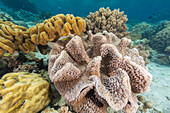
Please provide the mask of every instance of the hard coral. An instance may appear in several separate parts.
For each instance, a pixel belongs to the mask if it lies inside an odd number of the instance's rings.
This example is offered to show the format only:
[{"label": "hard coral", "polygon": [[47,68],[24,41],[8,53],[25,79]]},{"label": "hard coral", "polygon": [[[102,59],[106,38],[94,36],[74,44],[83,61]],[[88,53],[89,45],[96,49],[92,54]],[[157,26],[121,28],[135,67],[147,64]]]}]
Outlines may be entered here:
[{"label": "hard coral", "polygon": [[29,38],[29,34],[27,30],[27,28],[21,26],[15,25],[11,22],[6,22],[0,21],[0,55],[2,56],[4,53],[3,49],[4,50],[5,50],[12,54],[17,49],[21,49],[23,52],[28,53],[28,50],[32,50],[33,52],[35,50],[35,46],[31,41]]},{"label": "hard coral", "polygon": [[161,22],[155,25],[150,27],[143,32],[142,35],[143,38],[146,38],[150,40],[149,45],[151,47],[161,53],[164,53],[164,49],[165,50],[167,46],[170,46],[170,31],[169,33],[170,29],[170,21],[164,21],[162,22]]},{"label": "hard coral", "polygon": [[39,44],[43,45],[47,45],[47,42],[50,41],[56,41],[59,37],[68,35],[69,33],[79,35],[86,30],[86,26],[85,22],[82,18],[78,17],[74,17],[73,15],[67,14],[66,16],[62,14],[58,14],[60,15],[53,16],[53,17],[49,19],[44,21],[44,22],[32,27],[28,29],[24,27],[16,25],[15,25],[11,22],[4,22],[0,20],[0,53],[1,57],[3,55],[5,50],[12,54],[14,51],[19,49],[25,53],[29,53],[31,51],[35,51],[35,45],[39,45]]},{"label": "hard coral", "polygon": [[44,21],[43,23],[37,24],[37,25],[30,28],[29,31],[29,32],[31,36],[31,40],[36,44],[46,45],[48,41],[53,41],[54,39],[58,39],[59,37],[68,35],[69,33],[73,33],[80,36],[81,32],[85,31],[85,29],[86,25],[84,20],[82,18],[78,17],[74,17],[73,15],[67,14],[66,16],[62,14],[58,14],[60,15],[53,16],[53,17],[49,19]]},{"label": "hard coral", "polygon": [[120,38],[127,36],[130,33],[125,31],[129,28],[127,28],[126,24],[125,24],[128,19],[127,20],[127,15],[124,15],[124,12],[120,12],[119,9],[117,11],[116,9],[112,11],[108,8],[107,9],[101,8],[100,7],[99,11],[97,11],[94,13],[89,13],[91,14],[87,16],[86,22],[87,26],[87,30],[92,30],[93,33],[103,32],[105,30],[109,31],[107,32],[112,32]]},{"label": "hard coral", "polygon": [[44,78],[40,77],[40,75],[33,73],[19,72],[21,73],[9,73],[3,76],[0,80],[0,112],[3,113],[29,113],[35,113],[39,111],[49,104],[50,100],[50,86],[49,84]]},{"label": "hard coral", "polygon": [[103,34],[98,34],[94,35],[90,34],[88,38],[81,38],[77,36],[68,41],[68,43],[62,45],[58,42],[52,49],[50,53],[49,66],[49,75],[52,82],[54,82],[56,88],[62,96],[64,96],[68,104],[70,104],[76,112],[84,113],[82,112],[91,113],[95,112],[102,113],[106,113],[106,109],[109,105],[113,109],[117,111],[122,109],[128,113],[132,113],[136,112],[138,107],[136,101],[136,93],[141,93],[148,90],[152,78],[151,74],[147,70],[143,58],[139,54],[137,49],[130,49],[127,47],[131,41],[126,38],[119,39],[115,34],[111,33],[104,32]]},{"label": "hard coral", "polygon": [[13,17],[2,11],[0,11],[0,20],[7,21],[13,21]]}]

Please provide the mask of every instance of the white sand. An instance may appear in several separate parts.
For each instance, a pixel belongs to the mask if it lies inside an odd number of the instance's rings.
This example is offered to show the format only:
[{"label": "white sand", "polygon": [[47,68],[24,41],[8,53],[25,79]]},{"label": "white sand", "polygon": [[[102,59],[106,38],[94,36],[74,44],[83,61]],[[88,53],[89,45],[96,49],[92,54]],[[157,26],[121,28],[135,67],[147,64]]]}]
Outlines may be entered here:
[{"label": "white sand", "polygon": [[160,65],[156,63],[151,62],[149,65],[147,65],[148,68],[150,73],[151,73],[153,77],[152,80],[151,87],[149,92],[146,92],[141,95],[144,95],[146,97],[147,101],[151,101],[153,104],[153,109],[148,111],[148,113],[157,113],[156,110],[161,111],[163,113],[170,113],[170,100],[168,100],[168,98],[170,99],[170,65],[169,67],[164,65]]}]

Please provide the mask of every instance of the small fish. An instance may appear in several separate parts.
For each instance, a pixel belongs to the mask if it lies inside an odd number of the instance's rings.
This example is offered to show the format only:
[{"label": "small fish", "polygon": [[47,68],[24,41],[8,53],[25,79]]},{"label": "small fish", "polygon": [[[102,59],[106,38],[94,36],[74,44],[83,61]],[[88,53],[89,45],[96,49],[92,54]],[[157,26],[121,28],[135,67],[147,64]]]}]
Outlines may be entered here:
[{"label": "small fish", "polygon": [[9,53],[5,53],[4,56],[7,56],[5,57],[12,55]]},{"label": "small fish", "polygon": [[62,41],[66,40],[69,36],[68,34],[67,36],[63,36],[58,39],[58,40],[62,40]]},{"label": "small fish", "polygon": [[58,39],[59,40],[65,41],[66,39],[70,37],[74,37],[75,35],[70,33],[66,36],[63,36]]},{"label": "small fish", "polygon": [[48,42],[47,44],[50,48],[54,48],[53,47],[55,43],[53,42]]}]

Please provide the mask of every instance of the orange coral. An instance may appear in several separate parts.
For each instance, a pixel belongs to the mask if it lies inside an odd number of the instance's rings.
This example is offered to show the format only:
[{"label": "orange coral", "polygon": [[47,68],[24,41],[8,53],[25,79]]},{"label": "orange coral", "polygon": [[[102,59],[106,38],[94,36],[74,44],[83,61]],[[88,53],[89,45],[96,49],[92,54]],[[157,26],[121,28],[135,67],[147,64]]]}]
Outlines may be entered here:
[{"label": "orange coral", "polygon": [[35,26],[32,27],[28,29],[24,27],[16,25],[15,25],[11,22],[2,22],[4,21],[0,20],[0,55],[1,57],[4,53],[4,50],[6,50],[10,53],[12,54],[14,51],[19,49],[25,53],[29,53],[31,51],[35,51],[35,45],[39,45],[39,44],[43,45],[47,45],[47,42],[57,40],[59,37],[68,35],[70,33],[78,35],[85,31],[86,25],[85,21],[80,17],[74,17],[73,15],[67,14],[66,16],[62,14],[58,14],[60,15],[53,16],[53,17],[49,19],[44,21],[43,23],[39,23]]},{"label": "orange coral", "polygon": [[[22,50],[24,50],[28,48],[31,48],[32,51],[36,47],[30,47],[31,44],[31,46],[33,46],[33,42],[32,45],[29,41],[25,40],[25,39],[29,38],[29,34],[27,30],[27,28],[21,26],[15,25],[11,22],[6,22],[0,21],[0,48],[2,48],[0,52],[1,56],[3,55],[4,50],[6,50],[10,53],[12,54],[16,49],[20,48],[24,48],[25,49],[21,49],[21,50],[26,53],[26,52]],[[26,45],[25,43],[27,43],[27,45],[29,45],[29,46],[25,46]]]},{"label": "orange coral", "polygon": [[69,33],[73,33],[77,35],[80,35],[82,31],[86,31],[85,30],[86,25],[84,20],[82,18],[78,17],[74,17],[73,15],[67,14],[66,16],[62,14],[58,14],[60,15],[53,16],[53,17],[49,19],[44,21],[43,23],[37,24],[38,25],[31,27],[29,30],[29,34],[30,32],[32,42],[34,42],[36,44],[46,45],[48,41],[52,41],[59,38],[59,37],[68,35]]}]

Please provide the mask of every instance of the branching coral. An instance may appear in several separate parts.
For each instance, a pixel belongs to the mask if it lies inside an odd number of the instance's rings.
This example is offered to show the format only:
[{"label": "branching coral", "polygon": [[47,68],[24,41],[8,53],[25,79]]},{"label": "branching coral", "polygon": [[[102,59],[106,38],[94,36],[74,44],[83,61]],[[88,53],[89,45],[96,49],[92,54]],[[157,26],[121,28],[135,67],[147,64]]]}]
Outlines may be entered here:
[{"label": "branching coral", "polygon": [[130,33],[125,31],[129,28],[127,28],[126,24],[125,24],[128,19],[127,20],[127,15],[124,15],[124,12],[119,12],[119,8],[117,11],[116,9],[112,11],[108,8],[107,9],[101,8],[100,7],[99,11],[97,11],[94,13],[90,13],[90,15],[88,15],[86,20],[87,26],[87,30],[92,30],[93,33],[101,32],[105,30],[109,31],[107,32],[112,32],[120,38],[121,38],[128,35]]},{"label": "branching coral", "polygon": [[117,36],[112,33],[105,32],[102,34],[98,34],[94,35],[90,34],[88,38],[83,38],[76,36],[70,40],[65,44],[62,43],[62,45],[58,42],[52,49],[50,54],[49,67],[49,75],[52,82],[54,82],[56,88],[60,93],[73,108],[77,112],[84,113],[82,112],[91,113],[95,112],[102,113],[106,113],[106,109],[109,105],[113,109],[117,111],[123,109],[127,113],[135,113],[138,107],[136,101],[136,94],[141,93],[148,90],[151,82],[152,78],[151,74],[147,71],[143,57],[139,56],[139,53],[137,49],[130,49],[127,47],[131,41],[126,38],[119,39]]},{"label": "branching coral", "polygon": [[70,33],[74,34],[79,35],[86,30],[86,26],[85,22],[82,18],[78,17],[74,17],[73,15],[67,14],[66,16],[62,14],[58,14],[60,15],[53,16],[53,17],[49,19],[44,21],[44,22],[32,27],[28,29],[24,27],[16,25],[10,22],[6,22],[0,21],[0,53],[1,57],[4,53],[4,49],[5,50],[12,54],[14,51],[19,49],[25,53],[29,53],[31,51],[35,51],[35,45],[40,45],[38,44],[45,45],[46,45],[48,41],[50,41],[57,40],[59,37],[68,35]]},{"label": "branching coral", "polygon": [[43,78],[39,75],[34,73],[19,72],[17,73],[9,73],[3,76],[0,80],[0,112],[3,113],[29,113],[35,113],[39,111],[49,104],[50,100],[50,86],[48,82]]}]

